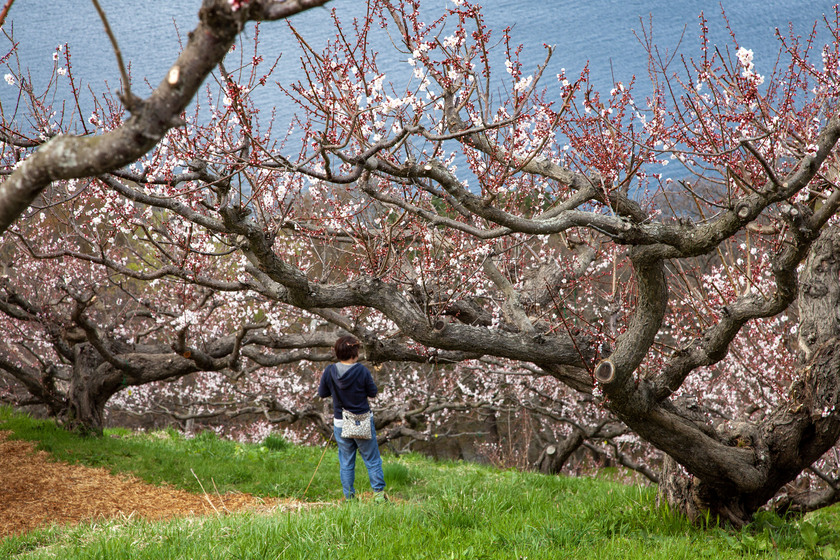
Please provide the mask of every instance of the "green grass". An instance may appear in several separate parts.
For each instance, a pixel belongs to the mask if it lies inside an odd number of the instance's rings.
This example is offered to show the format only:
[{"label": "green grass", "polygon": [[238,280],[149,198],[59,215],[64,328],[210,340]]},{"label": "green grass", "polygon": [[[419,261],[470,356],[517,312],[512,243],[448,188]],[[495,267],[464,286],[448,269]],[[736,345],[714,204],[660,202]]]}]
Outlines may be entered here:
[{"label": "green grass", "polygon": [[[212,491],[226,492],[235,491],[274,497],[301,497],[318,463],[323,448],[292,446],[277,436],[272,436],[262,445],[248,445],[218,438],[213,432],[205,432],[190,440],[173,430],[136,434],[124,429],[106,430],[103,438],[80,437],[57,427],[53,422],[36,420],[12,413],[8,408],[0,408],[0,429],[13,430],[15,438],[37,442],[37,448],[49,452],[58,460],[110,469],[112,473],[127,472],[155,485],[166,483],[191,492]],[[327,453],[306,496],[309,500],[334,500],[341,497],[336,453]],[[367,478],[363,465],[360,461],[361,474],[359,490],[364,491]]]},{"label": "green grass", "polygon": [[[376,504],[369,500],[341,503],[336,453],[330,448],[307,495],[307,500],[334,502],[302,512],[213,516],[150,523],[139,519],[93,522],[75,527],[51,527],[0,541],[0,558],[27,559],[153,559],[190,558],[273,559],[277,558],[456,559],[573,559],[792,558],[800,559],[835,558],[840,546],[840,515],[832,508],[799,520],[782,520],[770,514],[760,515],[752,526],[740,532],[696,527],[656,502],[655,490],[598,479],[553,477],[453,462],[436,462],[416,456],[383,458],[391,503]],[[166,436],[112,431],[102,439],[85,439],[60,431],[50,423],[35,421],[0,408],[0,429],[13,430],[16,437],[39,442],[39,446],[62,458],[134,473],[151,482],[166,482],[194,491],[200,491],[190,468],[204,481],[213,480],[220,491],[235,490],[268,496],[300,497],[320,457],[322,450],[266,441],[263,445],[242,445],[205,435],[189,440],[168,431]],[[357,470],[357,487],[364,492],[365,471]]]}]

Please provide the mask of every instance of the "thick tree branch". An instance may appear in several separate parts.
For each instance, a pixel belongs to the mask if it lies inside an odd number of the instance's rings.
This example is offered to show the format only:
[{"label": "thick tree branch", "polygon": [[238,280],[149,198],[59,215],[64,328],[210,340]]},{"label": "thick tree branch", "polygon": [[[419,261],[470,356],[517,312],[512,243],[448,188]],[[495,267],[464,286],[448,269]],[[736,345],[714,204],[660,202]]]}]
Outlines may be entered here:
[{"label": "thick tree branch", "polygon": [[[224,0],[205,0],[199,14],[199,25],[190,34],[186,47],[170,69],[166,77],[147,99],[135,102],[132,114],[124,124],[112,131],[97,136],[81,137],[58,135],[50,140],[24,161],[0,186],[0,233],[4,232],[50,183],[56,180],[98,176],[130,164],[155,146],[171,128],[183,124],[180,115],[188,105],[203,82],[229,51],[244,22],[230,10],[230,4]],[[283,2],[273,2],[266,0],[254,0],[249,3],[256,19],[279,19],[293,15],[309,8],[325,4],[328,0],[290,0]]]}]

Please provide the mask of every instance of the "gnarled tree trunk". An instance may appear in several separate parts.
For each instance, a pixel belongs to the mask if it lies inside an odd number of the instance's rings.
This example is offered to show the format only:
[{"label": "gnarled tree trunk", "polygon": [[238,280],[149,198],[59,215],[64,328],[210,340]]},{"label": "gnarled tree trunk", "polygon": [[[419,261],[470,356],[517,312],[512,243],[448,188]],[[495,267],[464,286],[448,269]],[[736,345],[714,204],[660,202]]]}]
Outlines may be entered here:
[{"label": "gnarled tree trunk", "polygon": [[113,376],[101,376],[97,370],[104,364],[103,358],[88,342],[74,346],[74,360],[69,388],[67,392],[67,409],[63,420],[66,427],[76,431],[99,435],[103,432],[104,410],[105,405],[112,395],[119,390],[119,385],[114,389]]},{"label": "gnarled tree trunk", "polygon": [[[798,378],[791,386],[785,402],[755,428],[754,433],[734,438],[736,445],[743,445],[754,452],[753,464],[761,475],[760,483],[751,488],[738,484],[732,486],[699,481],[692,484],[691,498],[714,513],[736,522],[748,521],[753,513],[833,446],[840,435],[840,345],[838,321],[840,292],[840,229],[832,228],[825,231],[812,246],[799,277],[800,291],[798,299],[800,318],[799,339],[803,363]],[[782,502],[789,506],[796,504],[800,498],[791,494]]]},{"label": "gnarled tree trunk", "polygon": [[162,380],[180,377],[200,370],[195,362],[173,352],[164,352],[162,348],[141,348],[109,340],[108,360],[89,342],[77,343],[73,349],[73,368],[66,396],[67,409],[61,419],[67,428],[86,433],[101,435],[103,430],[105,407],[111,397],[124,388]]},{"label": "gnarled tree trunk", "polygon": [[[749,522],[753,514],[832,447],[840,436],[840,331],[838,325],[838,307],[840,292],[840,228],[827,228],[812,244],[798,278],[801,288],[798,298],[801,326],[802,362],[796,379],[778,407],[759,422],[739,421],[715,428],[704,419],[668,398],[670,391],[655,379],[634,380],[626,373],[606,383],[611,407],[622,420],[642,437],[654,444],[685,469],[666,468],[661,481],[662,494],[671,506],[696,520],[707,515],[741,525]],[[666,299],[664,279],[653,264],[637,259],[641,290],[648,290],[643,300],[653,306]],[[723,321],[719,330],[710,330],[696,346],[702,349],[715,347],[712,337],[725,338],[727,325]],[[788,495],[779,502],[789,507],[805,509],[806,496]],[[730,328],[740,329],[738,315],[742,310],[733,308]],[[780,281],[780,292],[787,290],[788,298],[797,293]],[[723,356],[707,355],[700,358],[712,364]],[[764,305],[766,300],[757,298],[755,302],[747,301],[744,305]],[[682,380],[663,376],[667,381]],[[793,254],[790,262],[798,262]],[[698,352],[693,348],[684,353]]]},{"label": "gnarled tree trunk", "polygon": [[[728,476],[723,472],[716,478],[707,474],[695,476],[680,468],[673,459],[667,459],[660,483],[661,494],[671,506],[696,521],[709,514],[712,519],[719,518],[739,526],[749,522],[755,512],[773,498],[835,444],[840,434],[840,415],[837,410],[840,399],[840,339],[832,338],[817,349],[808,365],[802,368],[800,378],[791,388],[788,401],[762,422],[749,430],[729,434],[733,452],[745,450],[751,458],[752,476]],[[811,496],[808,492],[798,493],[791,487],[778,503],[786,509],[806,510]]]},{"label": "gnarled tree trunk", "polygon": [[540,472],[551,475],[560,473],[568,460],[574,452],[581,448],[586,438],[586,433],[582,430],[578,428],[573,428],[572,432],[565,438],[558,441],[554,441],[545,445],[535,463]]}]

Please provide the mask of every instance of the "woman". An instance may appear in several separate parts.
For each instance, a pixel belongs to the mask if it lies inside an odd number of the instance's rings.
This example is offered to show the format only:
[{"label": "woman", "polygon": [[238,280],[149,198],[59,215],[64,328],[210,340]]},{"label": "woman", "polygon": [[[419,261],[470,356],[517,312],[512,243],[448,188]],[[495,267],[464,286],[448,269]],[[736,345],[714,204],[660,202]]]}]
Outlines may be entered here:
[{"label": "woman", "polygon": [[342,336],[335,342],[334,351],[338,362],[327,367],[321,376],[318,393],[321,398],[332,397],[334,416],[334,434],[339,450],[340,476],[345,498],[349,500],[355,497],[354,487],[356,452],[358,448],[368,472],[370,484],[374,491],[375,501],[387,501],[384,491],[385,484],[381,457],[379,451],[372,414],[370,419],[371,425],[371,439],[359,439],[343,438],[341,434],[343,425],[342,414],[344,405],[350,413],[361,414],[371,411],[368,399],[376,396],[378,391],[370,371],[358,361],[360,342],[352,336]]}]

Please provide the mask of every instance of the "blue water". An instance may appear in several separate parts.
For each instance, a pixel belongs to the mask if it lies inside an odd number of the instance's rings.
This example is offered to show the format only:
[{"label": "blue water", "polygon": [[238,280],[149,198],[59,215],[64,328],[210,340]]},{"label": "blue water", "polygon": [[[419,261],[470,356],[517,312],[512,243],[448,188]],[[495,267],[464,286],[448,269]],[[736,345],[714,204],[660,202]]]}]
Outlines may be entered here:
[{"label": "blue water", "polygon": [[[601,91],[609,90],[614,80],[627,83],[635,74],[644,93],[647,70],[645,53],[634,34],[652,14],[654,35],[661,48],[672,52],[684,32],[680,53],[696,55],[698,42],[698,15],[704,10],[716,41],[731,46],[717,2],[650,0],[608,1],[486,0],[484,14],[491,29],[512,26],[514,40],[526,44],[526,59],[535,67],[544,57],[543,43],[556,46],[550,76],[562,67],[574,77],[589,60],[592,84]],[[57,45],[68,43],[71,48],[74,76],[96,91],[102,91],[106,82],[112,91],[119,86],[119,74],[114,55],[91,2],[77,0],[19,0],[13,5],[3,31],[12,32],[20,44],[20,66],[31,69],[31,79],[37,86],[44,84]],[[134,91],[142,95],[148,90],[143,83],[158,84],[179,52],[179,31],[182,39],[196,25],[199,0],[176,2],[169,0],[100,0],[119,39],[124,58],[130,62]],[[829,3],[776,0],[724,0],[723,4],[741,46],[754,50],[757,72],[769,73],[778,47],[773,31],[778,26],[785,29],[790,21],[799,34],[806,34],[823,13],[832,11]],[[333,34],[328,10],[334,8],[343,20],[365,13],[363,0],[335,0],[327,6],[294,17],[293,22],[314,46],[323,45]],[[262,25],[262,51],[266,58],[286,53],[275,79],[288,84],[301,77],[292,41],[284,23],[276,22]],[[379,40],[380,65],[407,75],[410,69],[382,35]],[[0,80],[0,102],[7,114],[17,95],[17,89]],[[283,98],[274,88],[266,88],[259,99],[260,105],[272,106]],[[444,0],[425,0],[422,7],[430,14],[440,13],[449,3]],[[280,109],[281,119],[290,117]],[[0,75],[9,69],[0,67]]]}]

